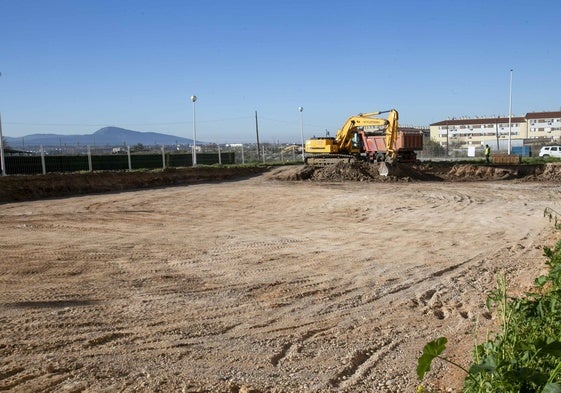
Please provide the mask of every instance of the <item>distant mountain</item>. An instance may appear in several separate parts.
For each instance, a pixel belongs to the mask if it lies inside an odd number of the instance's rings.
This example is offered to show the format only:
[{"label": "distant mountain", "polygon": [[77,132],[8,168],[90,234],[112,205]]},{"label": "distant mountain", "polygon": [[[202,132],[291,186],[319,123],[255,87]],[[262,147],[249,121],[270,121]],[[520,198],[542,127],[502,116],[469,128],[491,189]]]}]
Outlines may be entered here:
[{"label": "distant mountain", "polygon": [[[104,127],[92,134],[82,135],[35,134],[27,135],[23,137],[5,137],[7,143],[13,148],[19,148],[24,144],[27,146],[78,146],[121,146],[126,145],[133,146],[139,144],[147,146],[161,145],[192,144],[193,140],[172,135],[153,132],[141,132],[115,127]],[[206,144],[203,142],[197,141],[197,143]]]}]

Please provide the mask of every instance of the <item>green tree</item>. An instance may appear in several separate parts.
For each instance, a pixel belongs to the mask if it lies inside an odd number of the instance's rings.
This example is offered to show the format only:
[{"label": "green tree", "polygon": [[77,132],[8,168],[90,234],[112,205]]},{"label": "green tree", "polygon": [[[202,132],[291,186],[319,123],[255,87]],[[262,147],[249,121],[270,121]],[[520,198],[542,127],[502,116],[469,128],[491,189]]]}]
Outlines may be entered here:
[{"label": "green tree", "polygon": [[131,152],[141,152],[146,150],[144,145],[141,143],[139,143],[131,147]]},{"label": "green tree", "polygon": [[424,147],[423,149],[424,153],[430,156],[436,157],[438,156],[442,156],[446,155],[446,149],[437,142],[431,139]]}]

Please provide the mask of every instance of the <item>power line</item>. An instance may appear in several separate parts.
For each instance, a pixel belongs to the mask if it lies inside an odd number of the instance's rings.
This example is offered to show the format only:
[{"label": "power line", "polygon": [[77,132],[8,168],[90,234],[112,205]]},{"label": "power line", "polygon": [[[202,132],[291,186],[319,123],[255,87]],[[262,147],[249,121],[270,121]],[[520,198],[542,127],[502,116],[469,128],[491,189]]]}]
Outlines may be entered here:
[{"label": "power line", "polygon": [[[85,127],[91,126],[92,127],[103,127],[109,124],[124,124],[136,126],[147,126],[170,125],[187,125],[192,123],[188,121],[162,122],[143,122],[125,121],[121,120],[119,121],[110,121],[102,123],[45,123],[23,122],[4,122],[4,124],[14,125],[37,126],[62,127],[64,126]],[[213,123],[236,120],[251,120],[252,116],[246,116],[244,117],[240,117],[217,119],[196,121],[199,122]]]}]

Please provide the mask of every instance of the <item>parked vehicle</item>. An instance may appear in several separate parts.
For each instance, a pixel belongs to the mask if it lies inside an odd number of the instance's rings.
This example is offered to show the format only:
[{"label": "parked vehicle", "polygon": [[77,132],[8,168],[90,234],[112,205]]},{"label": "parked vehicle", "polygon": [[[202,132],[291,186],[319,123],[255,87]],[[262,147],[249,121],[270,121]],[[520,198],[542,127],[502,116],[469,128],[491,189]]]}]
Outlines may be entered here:
[{"label": "parked vehicle", "polygon": [[556,145],[554,146],[545,146],[541,148],[539,153],[539,157],[552,157],[561,158],[561,146]]}]

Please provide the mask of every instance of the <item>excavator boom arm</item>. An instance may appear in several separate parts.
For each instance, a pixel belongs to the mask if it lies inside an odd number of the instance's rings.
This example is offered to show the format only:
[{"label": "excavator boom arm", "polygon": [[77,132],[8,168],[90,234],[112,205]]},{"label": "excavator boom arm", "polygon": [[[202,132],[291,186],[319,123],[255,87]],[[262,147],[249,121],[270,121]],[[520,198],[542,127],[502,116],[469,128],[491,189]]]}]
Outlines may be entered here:
[{"label": "excavator boom arm", "polygon": [[386,159],[391,162],[396,158],[397,153],[395,150],[395,144],[398,134],[398,112],[395,110],[391,110],[387,118],[388,124],[385,135],[386,155]]},{"label": "excavator boom arm", "polygon": [[[386,141],[386,145],[389,153],[391,145],[392,154],[395,154],[393,147],[397,135],[398,123],[397,124],[398,114],[396,110],[392,109],[393,110],[365,113],[349,117],[341,129],[337,133],[335,140],[335,144],[339,146],[341,151],[351,153],[353,140],[357,128],[377,126],[378,127],[385,127]],[[388,112],[389,114],[387,119],[376,117],[375,116]]]}]

